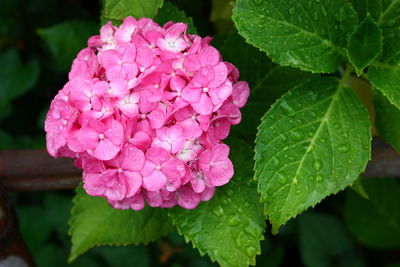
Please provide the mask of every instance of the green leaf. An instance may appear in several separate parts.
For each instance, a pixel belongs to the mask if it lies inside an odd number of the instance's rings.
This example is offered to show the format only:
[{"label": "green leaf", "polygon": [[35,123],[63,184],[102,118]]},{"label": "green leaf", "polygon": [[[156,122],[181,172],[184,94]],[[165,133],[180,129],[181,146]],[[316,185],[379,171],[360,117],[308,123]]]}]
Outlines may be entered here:
[{"label": "green leaf", "polygon": [[364,68],[371,64],[377,58],[381,52],[382,48],[382,34],[380,29],[376,23],[369,14],[368,14],[362,22],[357,28],[355,32],[351,35],[349,40],[347,50],[349,59],[351,63],[356,69],[357,75],[360,76],[363,72]]},{"label": "green leaf", "polygon": [[393,146],[397,151],[400,151],[400,127],[397,126],[400,120],[400,110],[396,106],[392,105],[388,99],[378,90],[373,90],[373,97],[376,115],[375,123],[377,130],[382,138],[387,142]]},{"label": "green leaf", "polygon": [[8,49],[0,54],[0,66],[2,66],[0,70],[0,119],[11,113],[11,109],[10,102],[15,99],[25,94],[29,90],[33,87],[37,80],[39,75],[39,65],[36,60],[32,60],[25,64],[21,62],[20,56],[16,49]]},{"label": "green leaf", "polygon": [[[258,125],[262,116],[279,97],[290,89],[316,76],[313,74],[289,67],[283,67],[275,64],[263,53],[258,49],[246,43],[243,37],[234,32],[227,37],[221,50],[224,60],[232,63],[240,70],[240,80],[248,81],[251,89],[251,94],[247,104],[241,111],[243,116],[242,121],[240,124],[232,128],[232,134],[245,140],[250,143],[254,143]],[[238,53],[244,56],[238,57]]]},{"label": "green leaf", "polygon": [[259,183],[258,187],[265,202],[265,211],[273,227],[271,232],[276,233],[281,225],[285,224],[292,217],[313,206],[329,195],[337,192],[352,184],[364,169],[370,156],[371,146],[371,127],[367,111],[351,88],[343,84],[338,79],[325,77],[312,80],[301,85],[291,90],[275,103],[262,119],[256,140],[255,169],[255,176]]},{"label": "green leaf", "polygon": [[[338,263],[346,260],[344,256],[353,250],[354,244],[344,224],[337,218],[329,214],[315,213],[306,213],[299,217],[299,245],[302,258],[305,266],[314,267],[327,267],[332,266],[332,262],[336,262],[336,266],[344,266]],[[355,265],[347,265],[351,267]]]},{"label": "green leaf", "polygon": [[97,23],[89,21],[68,21],[53,25],[51,27],[39,29],[38,33],[48,46],[60,70],[67,71],[70,69],[73,60],[79,51],[87,46],[87,41],[89,37],[98,33],[98,28]]},{"label": "green leaf", "polygon": [[197,34],[197,32],[193,22],[192,18],[187,16],[184,11],[179,10],[179,9],[172,4],[168,2],[166,2],[158,11],[156,16],[154,17],[154,21],[161,25],[161,26],[168,22],[168,21],[179,22],[187,23],[188,24],[188,28],[187,32],[191,34]]},{"label": "green leaf", "polygon": [[394,28],[400,23],[398,15],[398,9],[400,6],[400,2],[397,0],[353,0],[352,3],[359,16],[360,20],[363,20],[367,16],[368,12],[377,23],[385,28],[390,28],[390,27]]},{"label": "green leaf", "polygon": [[104,15],[106,19],[117,20],[121,21],[128,16],[132,16],[136,18],[140,18],[144,17],[153,18],[156,14],[159,8],[161,8],[163,4],[163,0],[105,0],[104,7]]},{"label": "green leaf", "polygon": [[351,231],[362,244],[375,249],[400,249],[400,210],[399,206],[400,200],[400,185],[398,181],[387,179],[370,179],[364,181],[365,189],[369,196],[369,200],[364,199],[349,190],[346,199],[345,215],[348,227]]},{"label": "green leaf", "polygon": [[280,65],[298,67],[307,71],[328,73],[336,70],[343,61],[346,55],[345,48],[348,34],[352,32],[357,23],[357,17],[356,13],[347,0],[322,0],[318,1],[302,0],[238,0],[233,11],[233,19],[239,32],[249,42],[268,54],[271,59]]},{"label": "green leaf", "polygon": [[400,108],[400,69],[399,65],[400,61],[400,11],[400,1],[396,0],[382,1],[384,0],[369,0],[371,3],[369,8],[365,7],[360,9],[358,12],[364,12],[365,8],[369,12],[375,8],[375,19],[378,25],[382,29],[383,41],[383,46],[382,53],[379,59],[370,66],[368,72],[368,77],[372,84],[384,94],[389,100],[393,104],[398,108]]},{"label": "green leaf", "polygon": [[351,185],[351,189],[355,191],[357,193],[362,197],[366,199],[369,199],[369,197],[365,190],[365,189],[361,181],[362,177],[361,176]]},{"label": "green leaf", "polygon": [[217,188],[214,197],[209,201],[200,203],[196,209],[192,210],[187,210],[177,207],[172,209],[170,213],[173,223],[177,226],[178,232],[184,236],[187,242],[191,241],[194,247],[198,248],[201,255],[208,254],[212,261],[216,261],[222,266],[247,266],[250,264],[255,264],[255,255],[260,253],[260,242],[263,238],[263,232],[266,226],[255,182],[251,179],[253,178],[252,161],[252,152],[250,146],[239,140],[232,139],[229,143],[231,148],[230,157],[233,163],[235,170],[235,175],[229,183],[221,188]]},{"label": "green leaf", "polygon": [[78,256],[94,246],[103,245],[122,245],[146,243],[154,241],[167,234],[171,229],[171,223],[165,210],[160,208],[153,208],[146,206],[142,211],[122,210],[113,209],[102,197],[93,197],[86,194],[82,187],[78,187],[76,196],[73,201],[74,205],[70,222],[69,234],[71,235],[72,245],[69,260],[71,262]]}]

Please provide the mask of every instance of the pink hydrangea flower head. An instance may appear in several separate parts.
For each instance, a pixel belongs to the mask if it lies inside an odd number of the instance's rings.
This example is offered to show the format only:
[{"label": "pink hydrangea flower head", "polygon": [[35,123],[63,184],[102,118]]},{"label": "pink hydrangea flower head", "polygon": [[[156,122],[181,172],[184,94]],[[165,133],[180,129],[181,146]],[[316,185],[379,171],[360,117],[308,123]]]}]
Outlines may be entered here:
[{"label": "pink hydrangea flower head", "polygon": [[87,47],[81,50],[72,64],[69,80],[52,101],[45,123],[47,149],[52,156],[76,158],[75,165],[83,170],[84,188],[89,195],[104,197],[113,208],[139,210],[146,206],[169,208],[178,205],[186,209],[193,209],[202,201],[207,201],[213,197],[216,188],[229,182],[235,172],[229,157],[229,147],[221,142],[229,135],[231,126],[239,123],[241,119],[240,109],[246,104],[250,91],[248,83],[239,79],[239,71],[232,63],[224,62],[218,50],[210,45],[211,38],[188,34],[186,24],[169,22],[161,27],[150,19],[127,17],[118,28],[109,22],[100,29],[100,34],[89,38]]}]

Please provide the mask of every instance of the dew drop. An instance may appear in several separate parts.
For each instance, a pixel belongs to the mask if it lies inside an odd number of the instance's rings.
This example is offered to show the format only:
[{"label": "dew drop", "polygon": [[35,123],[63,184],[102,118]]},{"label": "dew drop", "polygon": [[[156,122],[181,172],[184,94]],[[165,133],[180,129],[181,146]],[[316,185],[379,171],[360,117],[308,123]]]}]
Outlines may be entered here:
[{"label": "dew drop", "polygon": [[284,175],[278,174],[278,182],[283,185],[284,184],[286,183],[286,177],[282,176]]},{"label": "dew drop", "polygon": [[285,99],[284,99],[280,102],[280,106],[284,109],[288,116],[294,116],[295,114],[295,110],[289,105]]},{"label": "dew drop", "polygon": [[317,171],[321,170],[322,166],[322,164],[321,160],[317,159],[316,159],[314,163],[314,169]]},{"label": "dew drop", "polygon": [[293,131],[290,133],[293,140],[298,141],[302,139],[303,137],[303,133],[299,131]]},{"label": "dew drop", "polygon": [[349,146],[347,144],[343,144],[339,146],[338,149],[339,151],[345,153],[349,152]]},{"label": "dew drop", "polygon": [[240,233],[236,239],[236,244],[239,249],[243,249],[242,248],[244,244],[244,241],[242,237],[242,233],[241,235]]},{"label": "dew drop", "polygon": [[251,246],[247,248],[246,251],[247,256],[252,257],[255,255],[256,251],[256,249],[252,246]]},{"label": "dew drop", "polygon": [[231,199],[229,198],[222,198],[221,200],[222,204],[226,205],[230,205],[231,201]]},{"label": "dew drop", "polygon": [[278,158],[274,156],[272,159],[272,161],[274,168],[277,168],[278,167],[280,162],[279,158]]},{"label": "dew drop", "polygon": [[233,215],[235,216],[231,216],[229,217],[227,222],[229,226],[235,226],[240,224],[241,220],[239,216],[240,215]]},{"label": "dew drop", "polygon": [[260,229],[254,224],[251,221],[248,226],[245,228],[245,232],[251,236],[256,238],[259,234],[260,233]]},{"label": "dew drop", "polygon": [[219,217],[223,215],[223,208],[219,205],[215,207],[212,212],[217,216]]}]

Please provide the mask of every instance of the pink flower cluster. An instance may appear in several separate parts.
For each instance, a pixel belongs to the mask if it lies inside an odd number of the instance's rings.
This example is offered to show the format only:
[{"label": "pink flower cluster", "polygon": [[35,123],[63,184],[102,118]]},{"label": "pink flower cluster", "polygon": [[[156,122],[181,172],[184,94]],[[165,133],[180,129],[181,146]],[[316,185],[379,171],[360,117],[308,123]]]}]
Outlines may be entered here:
[{"label": "pink flower cluster", "polygon": [[128,16],[118,28],[109,23],[101,28],[100,35],[91,37],[88,41],[88,48],[81,50],[73,62],[68,81],[52,102],[45,123],[47,149],[52,156],[76,158],[75,165],[83,169],[84,188],[89,195],[103,197],[115,208],[141,210],[145,202],[154,207],[171,207],[177,205],[187,209],[195,208],[200,201],[207,201],[213,196],[215,187],[225,185],[233,175],[233,166],[228,157],[229,147],[220,141],[228,136],[231,125],[238,124],[242,118],[239,108],[244,106],[249,95],[248,82],[238,81],[239,71],[232,64],[223,61],[218,51],[210,45],[211,37],[204,38],[186,33],[187,25],[183,23],[168,23],[161,27],[150,19],[137,20]]}]

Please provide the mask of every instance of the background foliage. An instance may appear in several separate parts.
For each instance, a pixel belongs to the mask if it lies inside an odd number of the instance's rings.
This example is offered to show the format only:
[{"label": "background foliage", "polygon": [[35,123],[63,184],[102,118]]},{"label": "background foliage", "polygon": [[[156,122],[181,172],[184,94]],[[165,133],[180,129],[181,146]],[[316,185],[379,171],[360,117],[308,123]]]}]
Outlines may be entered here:
[{"label": "background foliage", "polygon": [[[400,146],[398,124],[400,101],[398,58],[400,14],[396,11],[400,3],[394,0],[353,0],[351,4],[344,0],[293,0],[287,1],[237,0],[234,11],[230,0],[189,1],[185,0],[86,1],[70,0],[1,0],[0,8],[0,149],[44,148],[43,121],[51,99],[66,81],[70,64],[89,36],[97,33],[100,21],[112,20],[117,22],[127,15],[154,17],[157,22],[164,23],[170,20],[189,22],[189,32],[214,36],[213,45],[220,49],[224,59],[235,64],[241,70],[241,79],[249,81],[251,88],[249,103],[243,110],[243,122],[232,129],[229,142],[236,173],[232,182],[218,190],[215,197],[192,212],[176,208],[169,211],[147,208],[140,213],[111,210],[102,199],[87,197],[79,187],[73,201],[74,191],[12,194],[20,220],[21,231],[39,266],[67,266],[68,257],[73,266],[213,266],[219,264],[226,266],[243,266],[256,263],[260,266],[400,266],[400,183],[391,179],[362,180],[368,199],[363,198],[351,189],[341,190],[355,182],[369,158],[371,127],[366,109],[362,103],[371,93],[371,87],[363,86],[362,101],[346,83],[354,67],[353,79],[369,79],[374,87],[372,96],[376,114],[376,127],[382,137],[398,150]],[[67,234],[71,208],[73,214],[69,231],[73,244]],[[261,193],[264,204],[260,203],[257,191]],[[351,65],[344,71],[346,58]],[[324,143],[333,146],[330,151]],[[259,183],[252,181],[254,174]]]}]

